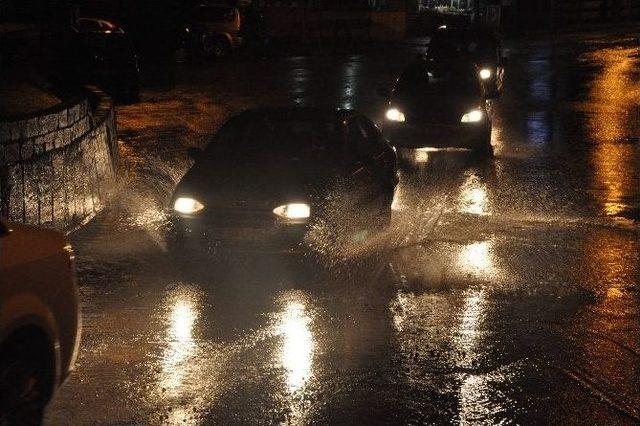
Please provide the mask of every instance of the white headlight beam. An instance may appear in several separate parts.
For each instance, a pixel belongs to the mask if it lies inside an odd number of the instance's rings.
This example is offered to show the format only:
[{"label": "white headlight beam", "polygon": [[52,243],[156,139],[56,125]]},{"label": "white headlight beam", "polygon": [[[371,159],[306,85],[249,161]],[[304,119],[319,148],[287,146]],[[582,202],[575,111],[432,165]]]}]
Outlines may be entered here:
[{"label": "white headlight beam", "polygon": [[399,109],[395,108],[392,108],[388,109],[385,115],[386,118],[391,121],[402,122],[406,121],[405,120],[405,116]]},{"label": "white headlight beam", "polygon": [[278,207],[273,210],[274,214],[279,217],[288,220],[299,220],[308,219],[310,216],[311,210],[309,205],[305,203],[290,203]]},{"label": "white headlight beam", "polygon": [[463,123],[472,123],[479,122],[484,118],[484,114],[481,110],[477,109],[469,112],[466,115],[465,113],[461,119],[462,124]]},{"label": "white headlight beam", "polygon": [[177,212],[183,214],[189,215],[197,213],[204,209],[204,205],[200,202],[192,198],[188,197],[180,197],[175,200],[173,208]]},{"label": "white headlight beam", "polygon": [[479,71],[479,75],[482,80],[486,80],[492,77],[492,71],[488,68],[484,68]]}]

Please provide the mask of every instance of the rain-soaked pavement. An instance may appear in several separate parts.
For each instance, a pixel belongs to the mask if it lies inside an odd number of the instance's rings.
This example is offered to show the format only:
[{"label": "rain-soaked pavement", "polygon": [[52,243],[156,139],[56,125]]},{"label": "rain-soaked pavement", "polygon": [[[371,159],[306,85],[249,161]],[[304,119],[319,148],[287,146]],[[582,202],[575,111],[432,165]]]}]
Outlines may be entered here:
[{"label": "rain-soaked pavement", "polygon": [[70,237],[76,246],[84,319],[82,348],[76,371],[49,408],[48,424],[490,423],[640,424],[640,148],[639,139],[640,69],[635,38],[594,36],[557,42],[513,43],[505,96],[493,104],[495,159],[485,162],[471,161],[463,152],[427,153],[420,173],[404,174],[396,196],[392,228],[367,246],[365,259],[339,262],[332,273],[309,279],[294,273],[277,257],[238,258],[213,270],[189,271],[176,265],[164,242],[162,210],[173,187],[189,166],[184,147],[203,144],[229,114],[247,107],[284,102],[355,107],[379,120],[384,103],[374,95],[377,84],[389,84],[402,65],[414,57],[417,45],[358,55],[256,59],[183,68],[175,89],[145,91],[142,103],[118,109],[124,176],[117,204]]}]

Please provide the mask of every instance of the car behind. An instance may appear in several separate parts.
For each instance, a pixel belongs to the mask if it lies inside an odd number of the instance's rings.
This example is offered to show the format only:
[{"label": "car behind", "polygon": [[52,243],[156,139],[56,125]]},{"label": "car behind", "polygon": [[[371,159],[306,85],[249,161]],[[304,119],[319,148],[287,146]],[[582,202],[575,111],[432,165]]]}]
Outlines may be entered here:
[{"label": "car behind", "polygon": [[449,60],[454,58],[458,61],[467,63],[476,67],[480,79],[486,93],[490,97],[497,97],[502,93],[504,82],[505,67],[507,59],[504,57],[499,39],[493,34],[485,30],[470,28],[460,28],[443,26],[435,31],[427,47],[426,59],[433,61]]},{"label": "car behind", "polygon": [[425,150],[457,149],[470,150],[483,155],[491,154],[491,119],[486,106],[486,95],[477,75],[475,67],[459,62],[437,62],[425,59],[419,59],[404,70],[398,79],[391,93],[387,93],[389,101],[385,114],[383,129],[384,135],[397,150],[400,160],[419,159]]},{"label": "car behind", "polygon": [[184,23],[184,43],[188,51],[206,57],[222,58],[241,46],[243,42],[243,35],[244,20],[238,8],[224,5],[211,5],[203,4],[195,7],[188,14]]}]

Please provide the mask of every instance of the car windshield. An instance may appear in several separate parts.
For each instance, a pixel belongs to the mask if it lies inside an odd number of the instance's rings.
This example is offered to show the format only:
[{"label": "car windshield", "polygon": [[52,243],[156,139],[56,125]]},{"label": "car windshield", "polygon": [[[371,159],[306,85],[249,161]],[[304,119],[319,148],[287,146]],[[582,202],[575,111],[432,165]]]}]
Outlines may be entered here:
[{"label": "car windshield", "polygon": [[317,161],[330,160],[336,150],[337,142],[336,123],[330,121],[294,119],[261,116],[259,117],[237,117],[228,122],[220,131],[209,146],[207,152],[211,158],[232,158],[237,161],[263,159],[273,159],[289,161]]},{"label": "car windshield", "polygon": [[397,82],[395,90],[396,96],[403,97],[425,96],[444,97],[479,96],[481,93],[481,88],[477,76],[473,71],[468,69],[462,70],[452,67],[450,68],[443,66],[438,69],[420,66],[412,68],[401,75]]},{"label": "car windshield", "polygon": [[459,58],[466,57],[481,63],[492,62],[496,61],[496,44],[490,37],[483,35],[472,36],[470,35],[444,35],[434,36],[430,42],[428,48],[428,53],[431,58],[442,59],[458,57]]}]

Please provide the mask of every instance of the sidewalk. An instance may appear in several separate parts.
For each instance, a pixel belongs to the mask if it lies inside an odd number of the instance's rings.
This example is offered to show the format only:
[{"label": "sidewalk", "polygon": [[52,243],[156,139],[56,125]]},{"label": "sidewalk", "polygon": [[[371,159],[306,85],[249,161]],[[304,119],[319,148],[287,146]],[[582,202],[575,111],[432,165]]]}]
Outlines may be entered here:
[{"label": "sidewalk", "polygon": [[33,83],[25,81],[11,81],[7,82],[3,81],[0,85],[0,119],[27,114],[52,107],[60,103],[61,100],[45,89]]}]

